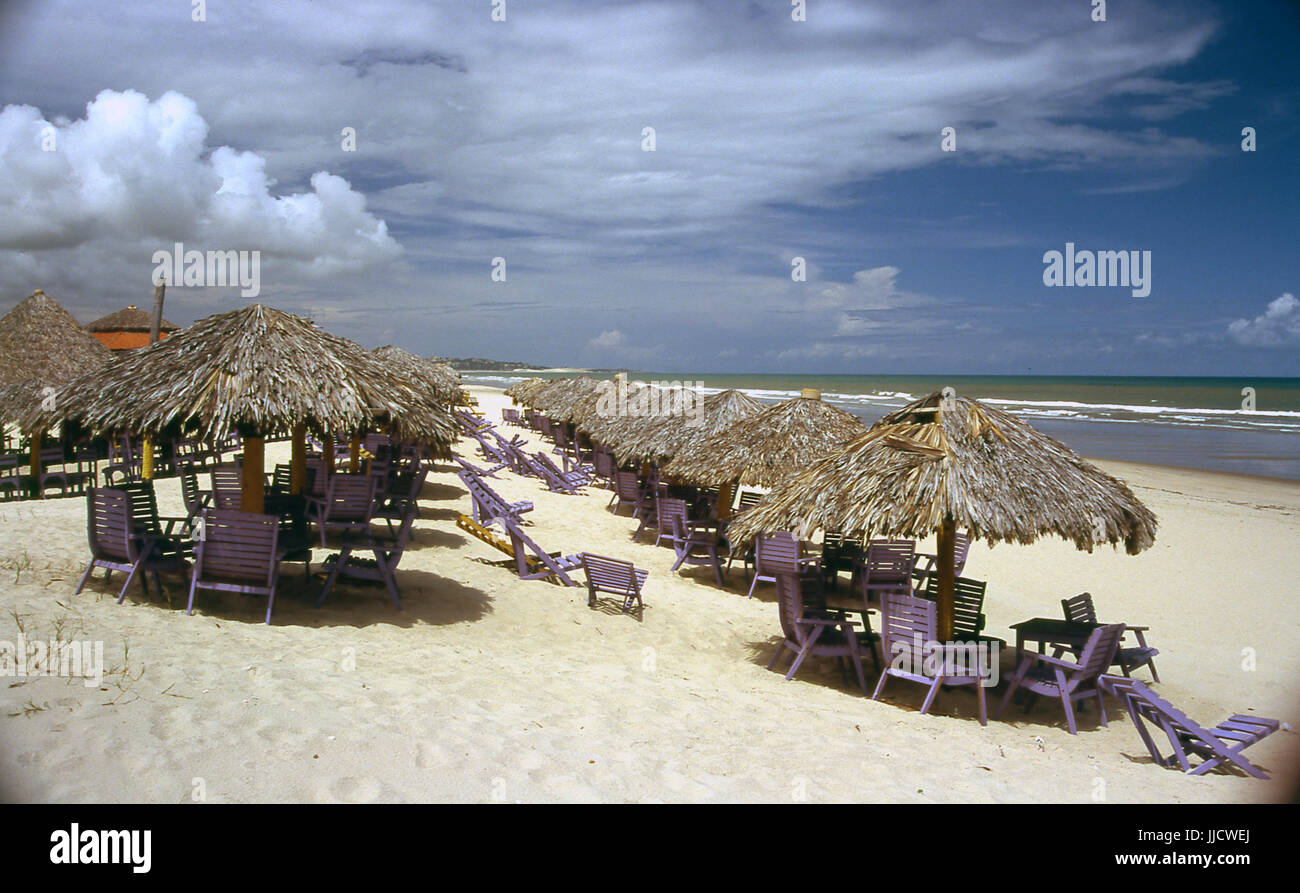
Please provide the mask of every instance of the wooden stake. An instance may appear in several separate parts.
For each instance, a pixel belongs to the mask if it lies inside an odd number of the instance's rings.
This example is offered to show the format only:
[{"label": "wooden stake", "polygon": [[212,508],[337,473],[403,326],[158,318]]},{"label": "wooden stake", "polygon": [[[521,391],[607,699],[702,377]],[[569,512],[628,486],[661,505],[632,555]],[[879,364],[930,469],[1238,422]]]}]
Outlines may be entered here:
[{"label": "wooden stake", "polygon": [[362,441],[360,432],[353,432],[350,443],[349,468],[349,473],[358,473],[360,464],[360,452]]},{"label": "wooden stake", "polygon": [[327,473],[332,474],[335,470],[334,454],[335,450],[335,442],[332,434],[325,434],[322,439],[322,458],[324,462]]},{"label": "wooden stake", "polygon": [[953,634],[955,587],[955,522],[950,518],[943,521],[937,533],[938,596],[937,605],[938,634],[941,641],[949,641]]},{"label": "wooden stake", "polygon": [[146,434],[143,436],[142,449],[142,468],[141,475],[143,480],[153,480],[154,476],[154,465],[155,459],[154,438],[152,434]]},{"label": "wooden stake", "polygon": [[734,483],[728,482],[719,488],[717,507],[717,520],[729,520],[732,516],[731,510],[735,487]]},{"label": "wooden stake", "polygon": [[264,450],[264,439],[260,437],[245,437],[243,443],[243,453],[241,503],[242,512],[264,513],[265,505]]}]

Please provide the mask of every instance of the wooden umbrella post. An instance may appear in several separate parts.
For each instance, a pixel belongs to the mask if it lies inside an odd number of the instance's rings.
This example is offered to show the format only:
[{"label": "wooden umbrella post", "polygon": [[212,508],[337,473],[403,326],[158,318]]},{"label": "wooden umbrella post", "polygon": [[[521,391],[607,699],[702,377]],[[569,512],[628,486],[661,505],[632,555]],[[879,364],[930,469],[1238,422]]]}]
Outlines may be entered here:
[{"label": "wooden umbrella post", "polygon": [[36,430],[30,434],[30,453],[29,457],[32,480],[32,485],[36,493],[40,493],[40,476],[42,471],[40,455],[42,446],[43,430]]},{"label": "wooden umbrella post", "polygon": [[295,495],[302,495],[305,489],[306,471],[306,440],[305,425],[300,424],[293,427],[291,437],[291,481],[290,492]]},{"label": "wooden umbrella post", "polygon": [[154,476],[155,449],[154,442],[154,437],[151,433],[143,435],[142,448],[141,476],[144,481],[153,480]]},{"label": "wooden umbrella post", "polygon": [[360,432],[357,431],[352,434],[350,445],[349,464],[349,473],[355,473],[359,472],[360,454],[362,440]]},{"label": "wooden umbrella post", "polygon": [[955,582],[955,523],[950,517],[942,522],[937,532],[938,595],[937,602],[937,614],[939,638],[943,641],[951,640],[953,633]]},{"label": "wooden umbrella post", "polygon": [[324,434],[322,440],[322,457],[327,473],[332,474],[335,469],[334,455],[335,449],[335,441],[332,434]]},{"label": "wooden umbrella post", "polygon": [[265,504],[264,452],[264,439],[260,436],[244,436],[243,453],[241,499],[241,511],[264,514]]}]

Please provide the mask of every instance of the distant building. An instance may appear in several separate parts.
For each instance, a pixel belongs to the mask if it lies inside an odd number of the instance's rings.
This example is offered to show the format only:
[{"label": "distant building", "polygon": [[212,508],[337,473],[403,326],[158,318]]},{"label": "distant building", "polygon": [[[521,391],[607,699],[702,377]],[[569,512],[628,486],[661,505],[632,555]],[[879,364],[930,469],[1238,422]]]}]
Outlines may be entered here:
[{"label": "distant building", "polygon": [[[85,327],[101,342],[112,351],[131,350],[146,346],[149,342],[152,319],[151,314],[132,305],[90,323]],[[166,339],[170,333],[176,331],[179,327],[163,319],[160,328],[160,340]]]}]

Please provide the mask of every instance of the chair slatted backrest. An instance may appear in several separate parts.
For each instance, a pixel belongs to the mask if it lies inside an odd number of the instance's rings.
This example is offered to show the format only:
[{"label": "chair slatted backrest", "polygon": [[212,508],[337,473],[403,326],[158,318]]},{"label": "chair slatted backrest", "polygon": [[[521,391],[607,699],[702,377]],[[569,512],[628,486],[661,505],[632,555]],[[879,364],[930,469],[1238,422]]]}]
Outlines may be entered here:
[{"label": "chair slatted backrest", "polygon": [[968,556],[971,540],[968,534],[963,532],[955,532],[954,537],[954,564],[955,574],[960,574],[964,568]]},{"label": "chair slatted backrest", "polygon": [[761,535],[755,540],[755,559],[756,573],[763,576],[779,576],[783,574],[790,574],[797,577],[801,570],[800,559],[800,542],[790,531],[779,531],[773,533]]},{"label": "chair slatted backrest", "polygon": [[212,487],[212,507],[218,509],[229,509],[238,510],[242,504],[242,470],[236,465],[224,464],[215,466],[210,470],[210,476]]},{"label": "chair slatted backrest", "polygon": [[477,475],[466,468],[457,474],[469,491],[473,500],[481,522],[504,515],[512,514],[510,504]]},{"label": "chair slatted backrest", "polygon": [[329,481],[326,498],[326,518],[330,521],[350,521],[357,522],[368,521],[372,516],[376,487],[376,479],[370,475],[336,473]]},{"label": "chair slatted backrest", "polygon": [[1097,622],[1095,607],[1090,593],[1085,592],[1073,597],[1061,600],[1065,619],[1072,622],[1093,623]]},{"label": "chair slatted backrest", "polygon": [[583,568],[590,583],[601,589],[619,591],[637,591],[639,583],[635,567],[631,562],[584,552],[580,555]]},{"label": "chair slatted backrest", "polygon": [[327,490],[328,470],[324,458],[320,457],[308,457],[306,461],[306,468],[308,480],[306,491],[309,495],[320,498],[325,496]]},{"label": "chair slatted backrest", "polygon": [[273,486],[279,490],[287,492],[291,487],[292,475],[292,469],[290,464],[286,463],[277,463],[273,475]]},{"label": "chair slatted backrest", "polygon": [[65,461],[65,455],[62,446],[57,446],[43,447],[39,452],[39,460],[42,467],[53,465],[62,465]]},{"label": "chair slatted backrest", "polygon": [[123,562],[134,563],[138,557],[137,542],[134,538],[134,522],[130,497],[126,492],[117,489],[90,487],[87,491],[88,540],[92,555],[97,558],[115,559]]},{"label": "chair slatted backrest", "polygon": [[213,576],[244,581],[255,581],[269,587],[274,577],[279,559],[277,552],[279,528],[278,516],[218,509],[204,512],[203,535],[197,546],[197,567],[195,572],[201,579]]},{"label": "chair slatted backrest", "polygon": [[628,471],[618,471],[615,475],[615,489],[619,499],[635,504],[639,504],[641,494],[639,482],[636,473]]},{"label": "chair slatted backrest", "polygon": [[1095,679],[1106,672],[1112,664],[1125,628],[1123,624],[1112,624],[1098,627],[1092,633],[1081,651],[1078,661],[1080,669],[1076,671],[1070,682],[1071,688],[1077,687],[1080,683]]},{"label": "chair slatted backrest", "polygon": [[766,494],[755,490],[746,489],[742,489],[739,496],[738,511],[742,511],[751,507],[761,501]]},{"label": "chair slatted backrest", "polygon": [[685,500],[666,497],[659,497],[656,502],[656,515],[659,531],[666,533],[672,533],[675,539],[685,539],[686,523],[688,519],[688,512]]},{"label": "chair slatted backrest", "polygon": [[872,540],[868,546],[865,560],[866,568],[866,580],[868,584],[909,581],[914,564],[915,542],[911,540]]},{"label": "chair slatted backrest", "polygon": [[128,481],[117,484],[113,488],[126,494],[131,506],[133,521],[137,528],[151,534],[161,534],[155,487],[153,480],[142,480],[138,481]]},{"label": "chair slatted backrest", "polygon": [[881,632],[883,653],[889,658],[906,652],[913,656],[912,667],[920,666],[917,660],[925,655],[917,651],[918,647],[924,651],[927,644],[936,641],[937,619],[937,604],[927,599],[894,592],[885,592],[882,596],[882,625]]},{"label": "chair slatted backrest", "polygon": [[188,464],[181,467],[179,475],[183,502],[188,512],[197,513],[203,508],[202,501],[202,494],[198,481],[198,473],[194,466]]},{"label": "chair slatted backrest", "polygon": [[[986,592],[987,582],[957,576],[954,583],[953,639],[957,641],[980,636],[985,624],[985,618],[982,610]],[[931,575],[926,578],[923,591],[918,592],[922,597],[932,601],[937,601],[938,593],[938,575]]]},{"label": "chair slatted backrest", "polygon": [[613,478],[617,470],[616,462],[612,454],[602,448],[596,451],[594,455],[594,466],[596,474],[604,478],[611,479]]},{"label": "chair slatted backrest", "polygon": [[777,599],[782,632],[787,640],[801,645],[808,634],[797,621],[803,617],[802,593],[798,573],[777,573],[776,577]]}]

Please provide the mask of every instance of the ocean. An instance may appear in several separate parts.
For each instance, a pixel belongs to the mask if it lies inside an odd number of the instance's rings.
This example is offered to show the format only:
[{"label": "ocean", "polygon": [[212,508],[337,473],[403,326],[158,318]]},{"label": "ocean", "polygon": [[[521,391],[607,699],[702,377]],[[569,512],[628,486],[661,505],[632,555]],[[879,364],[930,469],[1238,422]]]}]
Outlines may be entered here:
[{"label": "ocean", "polygon": [[[777,402],[798,395],[803,387],[820,389],[823,399],[862,418],[868,424],[913,400],[946,387],[1012,413],[1085,456],[1294,480],[1300,480],[1300,378],[1200,377],[976,376],[717,374],[683,372],[632,371],[629,380],[697,383],[706,393],[735,387],[764,402]],[[574,373],[512,373],[463,371],[465,382],[504,387],[528,377],[571,377]]]}]

